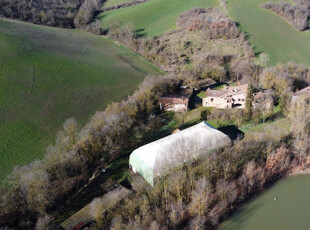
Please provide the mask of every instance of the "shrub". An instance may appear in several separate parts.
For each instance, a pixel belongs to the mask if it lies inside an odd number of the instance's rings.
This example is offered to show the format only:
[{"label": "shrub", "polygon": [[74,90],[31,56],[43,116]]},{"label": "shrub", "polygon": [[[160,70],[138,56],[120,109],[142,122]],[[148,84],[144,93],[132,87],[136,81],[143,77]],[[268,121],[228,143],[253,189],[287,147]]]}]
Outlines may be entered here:
[{"label": "shrub", "polygon": [[206,10],[201,8],[194,8],[187,11],[183,14],[177,19],[177,25],[190,31],[198,31],[202,30],[204,35],[208,39],[216,39],[223,38],[227,39],[236,38],[240,36],[240,31],[237,27],[235,23],[228,18],[222,15],[219,9],[215,8],[211,8]]}]

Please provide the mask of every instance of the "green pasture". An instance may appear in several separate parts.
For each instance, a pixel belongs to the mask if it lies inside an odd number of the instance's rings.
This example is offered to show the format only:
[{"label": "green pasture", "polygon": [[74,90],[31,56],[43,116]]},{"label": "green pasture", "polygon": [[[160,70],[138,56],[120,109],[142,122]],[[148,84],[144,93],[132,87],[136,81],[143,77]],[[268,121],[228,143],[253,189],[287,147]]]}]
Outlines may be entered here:
[{"label": "green pasture", "polygon": [[134,1],[136,0],[108,0],[105,2],[104,3],[103,7],[108,7],[115,6],[120,4],[129,3]]},{"label": "green pasture", "polygon": [[269,65],[274,65],[280,62],[285,63],[292,60],[296,63],[302,63],[308,65],[310,64],[310,31],[304,32],[299,32],[286,21],[282,18],[270,11],[260,8],[263,3],[270,1],[271,0],[228,0],[228,5],[229,13],[233,20],[238,23],[243,31],[247,34],[248,38],[256,53],[264,52],[270,54],[270,60]]},{"label": "green pasture", "polygon": [[137,5],[124,8],[105,12],[99,15],[98,18],[101,21],[104,28],[109,28],[110,25],[117,21],[120,21],[124,23],[133,22],[134,25],[139,35],[152,36],[159,35],[166,31],[168,31],[176,28],[175,22],[178,17],[187,10],[196,7],[211,7],[216,6],[219,4],[218,0],[153,0],[143,3]]},{"label": "green pasture", "polygon": [[111,101],[119,101],[132,93],[147,74],[160,75],[160,71],[140,56],[121,46],[117,45],[111,40],[77,30],[69,30],[46,27],[8,20],[0,19],[0,183],[16,164],[22,165],[43,156],[46,147],[53,142],[56,132],[61,129],[63,123],[67,118],[74,117],[81,126],[98,110],[103,110]]}]

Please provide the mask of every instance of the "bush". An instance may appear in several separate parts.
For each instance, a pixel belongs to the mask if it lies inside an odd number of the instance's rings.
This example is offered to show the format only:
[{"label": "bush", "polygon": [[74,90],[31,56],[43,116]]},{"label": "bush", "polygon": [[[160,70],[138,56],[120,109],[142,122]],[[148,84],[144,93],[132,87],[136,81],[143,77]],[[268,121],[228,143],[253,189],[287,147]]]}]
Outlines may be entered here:
[{"label": "bush", "polygon": [[200,116],[200,120],[204,121],[208,120],[208,116],[211,114],[210,110],[206,109],[206,110],[201,111]]},{"label": "bush", "polygon": [[236,38],[240,36],[240,31],[237,27],[235,23],[228,18],[222,15],[219,9],[215,8],[211,8],[206,10],[201,8],[194,8],[187,11],[183,14],[177,19],[177,25],[190,31],[198,31],[202,30],[204,35],[208,39],[216,39],[223,38],[227,39]]}]

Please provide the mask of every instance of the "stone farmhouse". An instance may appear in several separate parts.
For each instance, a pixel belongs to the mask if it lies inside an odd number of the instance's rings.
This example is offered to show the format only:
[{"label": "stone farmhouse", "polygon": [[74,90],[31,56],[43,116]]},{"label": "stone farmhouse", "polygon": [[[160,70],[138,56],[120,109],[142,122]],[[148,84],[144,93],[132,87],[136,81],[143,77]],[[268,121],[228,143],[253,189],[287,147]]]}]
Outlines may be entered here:
[{"label": "stone farmhouse", "polygon": [[188,110],[189,100],[191,97],[193,93],[193,89],[181,89],[175,94],[166,94],[162,96],[159,100],[160,110],[170,111],[181,112],[185,112]]},{"label": "stone farmhouse", "polygon": [[206,96],[203,100],[202,105],[205,107],[214,107],[222,109],[231,109],[235,107],[241,108],[245,108],[246,100],[248,89],[248,84],[243,84],[245,85],[233,86],[227,86],[223,89],[219,90],[213,90],[209,88],[206,91]]}]

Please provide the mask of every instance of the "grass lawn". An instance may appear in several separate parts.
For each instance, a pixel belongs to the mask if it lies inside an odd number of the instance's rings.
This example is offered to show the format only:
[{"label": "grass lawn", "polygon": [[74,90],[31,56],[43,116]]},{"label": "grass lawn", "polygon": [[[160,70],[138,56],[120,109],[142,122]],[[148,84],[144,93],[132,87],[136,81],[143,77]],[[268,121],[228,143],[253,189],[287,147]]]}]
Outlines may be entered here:
[{"label": "grass lawn", "polygon": [[149,36],[159,35],[168,30],[171,30],[176,28],[175,22],[178,17],[187,10],[196,7],[211,7],[216,6],[219,4],[218,0],[151,0],[151,1],[143,3],[133,6],[115,10],[102,13],[97,18],[102,21],[103,28],[108,28],[111,24],[117,21],[125,22],[133,22],[136,28],[140,35],[144,35]]},{"label": "grass lawn", "polygon": [[197,94],[198,97],[202,99],[206,97],[207,95],[206,91],[204,90],[203,90]]},{"label": "grass lawn", "polygon": [[260,8],[260,5],[271,0],[228,0],[228,6],[229,12],[234,21],[238,22],[241,28],[248,36],[249,41],[254,48],[256,53],[265,52],[270,55],[270,60],[269,65],[274,65],[280,62],[285,63],[292,60],[296,63],[302,63],[310,66],[310,31],[304,32],[299,32],[283,19],[270,11],[266,10]]},{"label": "grass lawn", "polygon": [[[224,89],[224,87],[227,85],[225,84],[219,84],[213,88],[211,89],[215,90],[219,90]],[[230,86],[234,86],[232,83]]]},{"label": "grass lawn", "polygon": [[109,102],[121,100],[133,92],[148,73],[158,75],[160,71],[144,59],[125,48],[117,45],[111,40],[76,30],[68,30],[46,27],[15,21],[0,19],[0,181],[10,172],[14,165],[18,164],[22,165],[43,156],[45,148],[53,141],[56,133],[67,118],[74,117],[82,125],[98,110],[104,109]]}]

